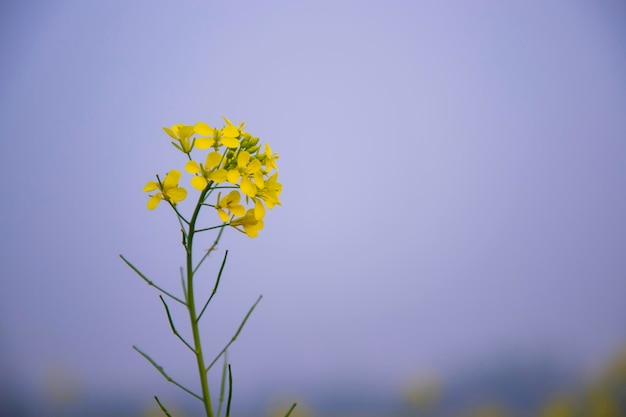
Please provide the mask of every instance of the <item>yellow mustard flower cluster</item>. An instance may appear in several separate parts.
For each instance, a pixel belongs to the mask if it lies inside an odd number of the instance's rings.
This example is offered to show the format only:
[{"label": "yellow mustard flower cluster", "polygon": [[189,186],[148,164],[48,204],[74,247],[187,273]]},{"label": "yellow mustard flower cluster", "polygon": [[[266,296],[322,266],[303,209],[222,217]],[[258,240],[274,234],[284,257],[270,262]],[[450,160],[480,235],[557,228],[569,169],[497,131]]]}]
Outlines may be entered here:
[{"label": "yellow mustard flower cluster", "polygon": [[[270,209],[281,204],[279,198],[283,185],[277,181],[278,175],[276,162],[279,154],[273,153],[267,142],[262,149],[258,137],[254,137],[244,130],[245,122],[236,125],[224,117],[225,125],[221,128],[212,127],[203,122],[199,122],[194,125],[177,124],[163,130],[173,139],[172,144],[189,158],[184,168],[191,176],[190,183],[193,188],[201,192],[201,203],[215,208],[221,221],[245,233],[250,237],[256,237],[262,228],[266,208]],[[183,174],[175,169],[168,172],[162,181],[157,175],[157,181],[149,181],[144,188],[144,192],[156,192],[149,195],[147,206],[149,210],[154,210],[163,199],[173,206],[187,197],[187,190],[178,184]],[[210,204],[205,201],[215,188],[219,190],[215,204]],[[202,151],[207,150],[207,154],[199,159],[195,154],[195,150]],[[249,203],[253,206],[249,209],[242,202],[240,191],[245,195],[245,203]],[[232,189],[223,196],[221,191]]]}]

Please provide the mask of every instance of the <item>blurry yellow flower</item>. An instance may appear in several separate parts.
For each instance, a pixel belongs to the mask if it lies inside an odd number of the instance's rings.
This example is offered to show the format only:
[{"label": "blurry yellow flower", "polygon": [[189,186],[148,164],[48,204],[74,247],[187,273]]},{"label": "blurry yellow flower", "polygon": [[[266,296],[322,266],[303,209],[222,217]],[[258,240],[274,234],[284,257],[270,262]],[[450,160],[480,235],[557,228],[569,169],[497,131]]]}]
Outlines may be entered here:
[{"label": "blurry yellow flower", "polygon": [[214,136],[216,135],[217,129],[215,129],[203,122],[198,122],[194,127],[194,131],[199,135],[207,137],[200,137],[196,138],[196,147],[199,149],[206,149],[210,147],[215,143]]},{"label": "blurry yellow flower", "polygon": [[[237,158],[237,167],[228,171],[227,176],[228,181],[233,184],[237,184],[241,178],[240,188],[244,194],[250,197],[255,197],[257,191],[257,187],[262,188],[264,184],[263,174],[261,170],[261,163],[257,158],[250,161],[251,157],[247,151],[241,151]],[[254,183],[249,179],[250,175],[254,177]]]},{"label": "blurry yellow flower", "polygon": [[[277,161],[279,154],[272,151],[270,144],[259,144],[259,139],[244,131],[245,122],[235,124],[224,116],[224,124],[222,128],[213,127],[204,122],[199,122],[194,125],[177,124],[162,129],[174,140],[173,144],[189,157],[184,169],[193,176],[190,181],[192,187],[200,191],[208,191],[227,181],[235,186],[222,186],[216,188],[239,188],[223,196],[219,192],[215,206],[221,220],[251,237],[255,237],[264,226],[263,221],[266,210],[281,204],[280,197],[283,185],[277,181]],[[177,186],[182,174],[178,170],[171,170],[162,181],[157,175],[157,182],[151,181],[144,188],[144,192],[156,191],[149,195],[148,207],[151,211],[163,200],[175,205],[187,197],[187,189]],[[209,150],[204,161],[198,158],[192,159],[191,151],[196,148]],[[255,205],[249,209],[244,206],[251,201]],[[242,196],[246,199],[243,203]]]},{"label": "blurry yellow flower", "polygon": [[245,121],[240,122],[238,126],[236,126],[227,118],[223,116],[222,115],[222,119],[226,122],[227,126],[235,127],[239,132],[244,135],[248,135],[247,133],[243,131],[243,129],[245,126]]},{"label": "blurry yellow flower", "polygon": [[161,200],[167,201],[173,204],[183,201],[186,197],[187,193],[186,189],[178,187],[178,182],[182,174],[177,170],[171,170],[166,175],[163,181],[158,180],[158,182],[151,181],[146,184],[142,191],[147,192],[158,190],[159,192],[149,196],[151,197],[147,204],[147,209],[152,210],[157,207]]},{"label": "blurry yellow flower", "polygon": [[[230,226],[234,227],[237,230],[246,234],[252,238],[258,236],[258,232],[263,229],[264,225],[263,220],[257,219],[254,214],[254,209],[249,209],[243,217],[236,218],[230,222]],[[239,228],[239,227],[243,227],[243,231]]]},{"label": "blurry yellow flower", "polygon": [[236,148],[239,146],[239,142],[238,138],[240,133],[238,128],[232,125],[228,125],[220,130],[220,142],[226,146],[230,148]]},{"label": "blurry yellow flower", "polygon": [[576,415],[576,410],[575,403],[569,398],[561,394],[553,397],[544,407],[542,411],[539,413],[540,417],[571,417]]},{"label": "blurry yellow flower", "polygon": [[267,142],[265,145],[265,152],[264,157],[265,155],[264,163],[265,167],[268,172],[272,170],[272,169],[277,170],[278,170],[276,163],[276,158],[277,160],[280,156],[276,153],[272,153],[270,146]]},{"label": "blurry yellow flower", "polygon": [[279,197],[282,190],[282,184],[277,182],[278,173],[276,171],[271,177],[264,182],[264,187],[261,189],[257,189],[256,195],[253,199],[255,203],[254,210],[255,217],[260,220],[264,218],[265,214],[265,207],[263,201],[269,209],[273,209],[275,205],[281,205]]},{"label": "blurry yellow flower", "polygon": [[276,172],[265,181],[263,188],[257,191],[256,197],[262,199],[265,203],[268,208],[271,209],[276,205],[281,205],[279,197],[282,191],[282,184],[277,181],[278,173]]},{"label": "blurry yellow flower", "polygon": [[245,207],[240,204],[241,196],[237,190],[233,190],[228,194],[222,198],[220,193],[218,193],[218,201],[215,207],[218,211],[218,215],[223,222],[228,222],[231,217],[226,211],[227,209],[232,215],[239,216],[243,216],[245,213]]},{"label": "blurry yellow flower", "polygon": [[191,182],[192,186],[198,190],[202,191],[207,187],[209,179],[210,180],[217,183],[226,182],[227,172],[224,168],[218,168],[223,156],[216,152],[212,152],[207,155],[205,164],[200,164],[193,160],[189,161],[185,166],[186,171],[192,174],[199,174],[192,177]]},{"label": "blurry yellow flower", "polygon": [[240,130],[231,123],[221,129],[212,128],[203,122],[199,122],[193,127],[196,134],[203,136],[196,139],[196,147],[199,149],[206,149],[210,147],[218,148],[222,145],[235,150],[240,144],[238,138],[240,135]]},{"label": "blurry yellow flower", "polygon": [[191,137],[194,133],[194,126],[189,126],[182,124],[175,124],[169,128],[165,127],[163,128],[166,133],[172,138],[179,142],[177,143],[172,141],[173,145],[183,152],[188,154],[192,150],[193,146],[193,142],[191,141]]}]

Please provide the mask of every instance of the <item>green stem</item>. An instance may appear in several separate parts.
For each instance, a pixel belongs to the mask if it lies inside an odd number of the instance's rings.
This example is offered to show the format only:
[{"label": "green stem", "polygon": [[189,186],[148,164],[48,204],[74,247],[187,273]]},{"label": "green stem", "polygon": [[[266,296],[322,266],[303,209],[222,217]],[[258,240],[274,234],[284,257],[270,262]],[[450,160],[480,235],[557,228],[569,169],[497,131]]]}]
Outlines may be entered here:
[{"label": "green stem", "polygon": [[194,345],[201,385],[202,396],[205,409],[206,417],[214,417],[211,401],[203,353],[202,348],[195,304],[193,280],[194,276],[193,255],[193,240],[196,232],[195,227],[198,216],[203,202],[210,187],[207,187],[200,195],[199,199],[189,224],[185,248],[186,250],[187,294],[187,306],[189,314],[193,337]]},{"label": "green stem", "polygon": [[231,223],[224,223],[224,224],[216,226],[209,227],[197,230],[195,231],[197,232],[201,232],[215,229],[219,228],[223,228],[229,225]]},{"label": "green stem", "polygon": [[[188,225],[189,225],[189,221],[186,220],[178,210],[175,204],[169,202],[170,205],[173,209],[177,215],[179,222],[183,223],[181,221],[181,220],[187,224]],[[182,228],[182,223],[181,226]]]}]

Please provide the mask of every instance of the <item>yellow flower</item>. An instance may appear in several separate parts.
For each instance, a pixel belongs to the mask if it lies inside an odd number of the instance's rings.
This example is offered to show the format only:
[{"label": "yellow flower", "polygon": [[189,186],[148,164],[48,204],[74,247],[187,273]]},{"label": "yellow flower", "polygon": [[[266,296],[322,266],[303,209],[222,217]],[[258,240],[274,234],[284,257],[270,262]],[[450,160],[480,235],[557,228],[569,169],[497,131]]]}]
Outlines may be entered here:
[{"label": "yellow flower", "polygon": [[216,152],[210,152],[206,158],[205,165],[200,164],[193,160],[189,161],[185,166],[186,171],[192,174],[200,174],[192,177],[191,182],[192,186],[198,190],[202,191],[207,187],[209,179],[210,180],[217,183],[226,182],[227,172],[224,168],[218,168],[223,156]]},{"label": "yellow flower", "polygon": [[142,191],[147,192],[159,190],[159,192],[149,196],[151,197],[147,204],[147,209],[152,210],[157,207],[161,200],[167,201],[175,205],[177,203],[184,200],[186,198],[187,192],[185,188],[178,187],[178,182],[182,174],[177,170],[171,170],[166,175],[163,181],[162,181],[157,177],[158,182],[151,181],[146,184]]},{"label": "yellow flower", "polygon": [[279,197],[282,191],[282,184],[277,181],[278,174],[276,171],[273,175],[264,182],[264,187],[258,191],[256,197],[262,199],[270,210],[276,205],[281,205]]},{"label": "yellow flower", "polygon": [[245,121],[240,122],[238,126],[235,126],[230,120],[223,116],[222,117],[224,121],[225,121],[227,125],[226,127],[230,126],[231,127],[236,128],[243,136],[249,135],[248,133],[243,131],[243,129],[245,126]]},{"label": "yellow flower", "polygon": [[200,137],[196,139],[196,147],[199,149],[206,149],[213,146],[217,150],[222,145],[235,150],[240,144],[238,138],[240,135],[240,130],[231,123],[219,130],[216,128],[212,128],[203,122],[199,122],[193,127],[196,134],[206,137]]},{"label": "yellow flower", "polygon": [[218,211],[218,215],[223,222],[228,222],[231,217],[226,211],[227,209],[232,215],[239,216],[243,216],[245,213],[245,207],[240,204],[241,196],[238,191],[233,190],[223,198],[220,198],[222,193],[218,193],[218,201],[215,207]]},{"label": "yellow flower", "polygon": [[261,220],[264,218],[265,214],[265,208],[261,200],[257,198],[254,198],[255,205],[254,208],[254,214],[256,219]]},{"label": "yellow flower", "polygon": [[183,152],[188,154],[192,150],[193,146],[193,142],[190,140],[192,135],[194,134],[194,126],[189,126],[182,124],[175,124],[169,128],[165,127],[163,128],[166,133],[171,137],[179,143],[171,142],[175,147]]},{"label": "yellow flower", "polygon": [[[259,231],[263,229],[264,225],[262,220],[256,218],[254,214],[254,209],[249,209],[243,217],[237,218],[230,222],[230,226],[234,227],[237,230],[244,233],[250,237],[253,238],[257,236]],[[243,232],[242,230],[238,227],[243,227]]]},{"label": "yellow flower", "polygon": [[[228,171],[227,176],[228,181],[233,184],[237,184],[241,178],[240,188],[244,194],[250,197],[255,197],[257,191],[257,187],[263,188],[264,184],[263,174],[261,170],[261,163],[257,158],[250,161],[251,157],[247,151],[241,151],[237,158],[237,167],[234,168]],[[254,177],[254,183],[249,179],[250,175]]]},{"label": "yellow flower", "polygon": [[276,163],[276,161],[279,157],[280,156],[276,153],[272,153],[271,149],[268,143],[265,144],[264,164],[267,171],[271,171],[273,169],[278,170]]},{"label": "yellow flower", "polygon": [[256,195],[253,199],[255,203],[254,214],[257,219],[263,219],[265,215],[265,207],[263,201],[269,209],[273,209],[275,205],[281,205],[279,197],[282,190],[282,184],[277,182],[278,173],[276,171],[271,177],[264,182],[264,187],[261,189],[257,189]]}]

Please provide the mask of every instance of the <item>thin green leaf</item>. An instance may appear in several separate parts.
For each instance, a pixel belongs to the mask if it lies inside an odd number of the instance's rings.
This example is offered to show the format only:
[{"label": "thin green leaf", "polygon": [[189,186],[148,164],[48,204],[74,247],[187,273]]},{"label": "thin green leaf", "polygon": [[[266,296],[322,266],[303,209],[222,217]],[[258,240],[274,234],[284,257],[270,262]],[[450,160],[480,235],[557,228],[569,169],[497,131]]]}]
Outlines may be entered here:
[{"label": "thin green leaf", "polygon": [[194,353],[195,353],[195,349],[182,337],[176,329],[174,324],[168,307],[165,301],[161,295],[159,295],[159,297],[163,304],[166,311],[167,316],[171,329],[176,336]]},{"label": "thin green leaf", "polygon": [[154,360],[145,353],[133,345],[133,349],[137,351],[141,355],[152,365],[153,365],[162,376],[169,382],[170,382],[189,394],[201,401],[203,401],[202,397],[193,392],[176,381],[167,374],[161,366],[157,364]]},{"label": "thin green leaf", "polygon": [[292,412],[295,408],[297,404],[295,402],[290,408],[286,414],[285,417],[289,417]]},{"label": "thin green leaf", "polygon": [[232,395],[232,378],[231,367],[229,363],[228,368],[228,372],[229,388],[229,392],[228,396],[226,413],[225,417],[230,417],[230,411]]},{"label": "thin green leaf", "polygon": [[247,313],[235,334],[228,343],[210,364],[207,368],[205,372],[208,372],[215,363],[226,351],[230,346],[237,338],[251,314],[262,298],[262,294],[252,306]]},{"label": "thin green leaf", "polygon": [[167,417],[172,417],[170,413],[167,410],[161,403],[158,398],[158,397],[154,396],[156,397],[154,397],[161,410],[162,410]]},{"label": "thin green leaf", "polygon": [[164,294],[168,296],[174,300],[186,306],[186,303],[182,301],[182,300],[166,291],[155,284],[142,273],[131,263],[120,254],[120,258],[134,271],[145,281],[151,286],[152,286]]},{"label": "thin green leaf", "polygon": [[216,293],[218,288],[221,277],[227,258],[228,254],[228,250],[226,250],[225,253],[216,281],[215,285],[210,296],[202,309],[196,320],[198,322],[202,316],[204,312],[208,306],[211,300]]}]

